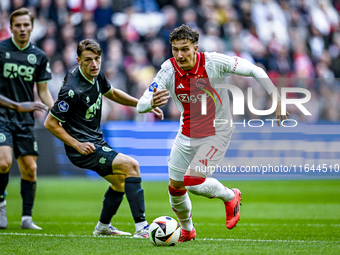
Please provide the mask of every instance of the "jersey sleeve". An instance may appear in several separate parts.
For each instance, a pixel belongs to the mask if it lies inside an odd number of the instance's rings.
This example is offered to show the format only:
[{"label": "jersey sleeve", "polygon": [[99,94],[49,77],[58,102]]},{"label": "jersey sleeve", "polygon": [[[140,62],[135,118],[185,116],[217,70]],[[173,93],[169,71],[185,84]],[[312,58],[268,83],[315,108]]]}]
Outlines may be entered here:
[{"label": "jersey sleeve", "polygon": [[[63,85],[60,90],[57,100],[53,106],[50,111],[51,115],[63,123],[66,122],[70,111],[73,107],[77,105],[76,98],[77,98],[75,92],[70,86],[64,85]],[[66,76],[63,82],[65,85]]]},{"label": "jersey sleeve", "polygon": [[145,91],[143,95],[139,100],[137,106],[137,111],[140,113],[145,113],[150,111],[154,108],[151,105],[151,101],[153,94],[154,88],[157,88],[157,90],[164,89],[170,90],[168,88],[168,84],[170,77],[169,68],[171,68],[171,66],[169,66],[170,61],[166,61],[162,66],[160,71],[159,71],[151,84]]},{"label": "jersey sleeve", "polygon": [[229,74],[234,74],[246,77],[252,77],[266,90],[268,94],[272,94],[276,89],[275,85],[272,82],[266,73],[263,69],[253,64],[247,60],[236,56],[231,57],[223,54],[216,54],[215,58],[215,62],[216,62],[220,65],[219,69],[227,76]]},{"label": "jersey sleeve", "polygon": [[39,66],[37,74],[36,81],[38,83],[46,82],[52,79],[50,64],[46,56],[47,55],[43,55],[40,66]]},{"label": "jersey sleeve", "polygon": [[100,74],[101,82],[100,80],[101,87],[101,91],[102,95],[104,95],[110,91],[112,86],[111,85],[104,75],[103,73]]}]

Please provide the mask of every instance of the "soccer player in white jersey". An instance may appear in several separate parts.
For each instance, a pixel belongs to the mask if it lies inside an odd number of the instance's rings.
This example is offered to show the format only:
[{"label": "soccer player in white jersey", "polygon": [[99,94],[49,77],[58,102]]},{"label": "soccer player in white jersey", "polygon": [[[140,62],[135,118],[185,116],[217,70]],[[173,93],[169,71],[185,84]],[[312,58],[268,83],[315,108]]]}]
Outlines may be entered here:
[{"label": "soccer player in white jersey", "polygon": [[[232,74],[254,77],[272,97],[277,96],[277,102],[276,113],[278,125],[287,118],[286,114],[281,115],[280,100],[276,88],[262,69],[242,58],[232,57],[217,53],[198,52],[198,45],[199,34],[189,26],[183,25],[174,29],[170,35],[173,58],[164,62],[149,88],[145,92],[138,102],[137,109],[140,113],[148,112],[154,108],[165,104],[171,96],[181,113],[180,123],[181,127],[178,133],[168,161],[169,173],[169,193],[171,205],[181,224],[181,233],[180,242],[190,241],[195,238],[196,233],[191,216],[191,202],[187,192],[211,198],[219,198],[225,203],[226,223],[228,229],[235,227],[240,217],[240,209],[241,191],[236,188],[231,189],[226,187],[216,179],[211,177],[214,168],[223,158],[229,145],[232,133],[235,127],[231,125],[214,125],[214,119],[231,120],[227,90],[216,86],[228,76]],[[201,101],[204,95],[206,99],[206,114],[201,113]]]}]

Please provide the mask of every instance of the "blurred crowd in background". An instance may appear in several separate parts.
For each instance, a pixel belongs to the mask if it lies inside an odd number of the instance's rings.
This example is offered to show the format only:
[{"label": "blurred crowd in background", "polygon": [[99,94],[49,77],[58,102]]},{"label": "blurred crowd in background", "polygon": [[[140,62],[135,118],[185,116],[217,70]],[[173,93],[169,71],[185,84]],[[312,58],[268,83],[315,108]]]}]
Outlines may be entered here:
[{"label": "blurred crowd in background", "polygon": [[[9,22],[9,15],[12,11],[21,7],[28,7],[36,16],[31,41],[46,52],[51,64],[53,80],[48,83],[52,96],[56,99],[65,73],[76,66],[76,46],[79,41],[86,38],[94,38],[101,44],[103,51],[102,69],[112,85],[138,98],[151,83],[162,63],[171,57],[171,47],[169,41],[169,33],[176,27],[186,23],[200,32],[199,51],[213,51],[244,58],[265,69],[277,87],[300,87],[308,89],[311,93],[311,98],[306,106],[313,116],[306,116],[296,107],[288,107],[292,118],[311,123],[321,121],[340,122],[340,70],[340,29],[339,22],[340,0],[123,0],[1,0],[0,41],[10,37]],[[103,120],[156,120],[152,114],[139,115],[134,108],[121,106],[105,100],[103,107]],[[253,88],[255,109],[269,109],[266,92],[252,79],[232,76],[229,83],[237,85],[245,91],[249,86]],[[179,112],[171,101],[163,109],[167,120],[178,120]],[[256,118],[248,111],[242,118]],[[45,116],[37,114],[37,119],[43,121]],[[292,97],[304,97],[300,93]]]}]

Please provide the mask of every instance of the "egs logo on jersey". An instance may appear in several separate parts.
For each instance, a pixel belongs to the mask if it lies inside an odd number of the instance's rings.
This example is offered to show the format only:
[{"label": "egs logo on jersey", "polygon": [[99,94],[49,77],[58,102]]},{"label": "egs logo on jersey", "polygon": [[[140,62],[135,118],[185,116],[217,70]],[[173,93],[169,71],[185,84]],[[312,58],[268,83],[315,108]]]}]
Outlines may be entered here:
[{"label": "egs logo on jersey", "polygon": [[194,95],[190,95],[190,96],[187,94],[178,94],[177,97],[178,98],[180,102],[185,103],[195,103],[203,100],[202,99],[203,94]]},{"label": "egs logo on jersey", "polygon": [[18,65],[14,63],[4,63],[3,75],[5,78],[9,78],[11,79],[19,77],[17,76],[19,75],[23,77],[25,81],[31,81],[33,80],[33,76],[35,69],[34,67],[31,67],[23,65]]}]

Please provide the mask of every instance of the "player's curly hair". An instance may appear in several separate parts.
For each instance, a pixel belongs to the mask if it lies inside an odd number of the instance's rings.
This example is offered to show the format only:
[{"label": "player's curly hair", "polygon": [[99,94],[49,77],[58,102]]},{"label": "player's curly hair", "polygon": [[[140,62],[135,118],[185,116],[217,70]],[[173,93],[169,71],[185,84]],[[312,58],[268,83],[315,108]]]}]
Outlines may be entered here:
[{"label": "player's curly hair", "polygon": [[176,28],[171,32],[169,40],[171,44],[174,40],[190,40],[193,44],[197,44],[199,39],[199,33],[196,31],[191,27],[183,24],[179,27]]},{"label": "player's curly hair", "polygon": [[15,17],[19,16],[28,15],[30,18],[32,26],[33,26],[34,21],[35,17],[30,11],[29,9],[23,7],[23,8],[18,9],[14,11],[10,14],[10,26],[12,26],[13,22]]},{"label": "player's curly hair", "polygon": [[96,40],[92,39],[85,39],[78,43],[77,50],[77,56],[80,57],[82,52],[87,50],[99,55],[100,57],[102,53],[102,50],[99,44]]}]

